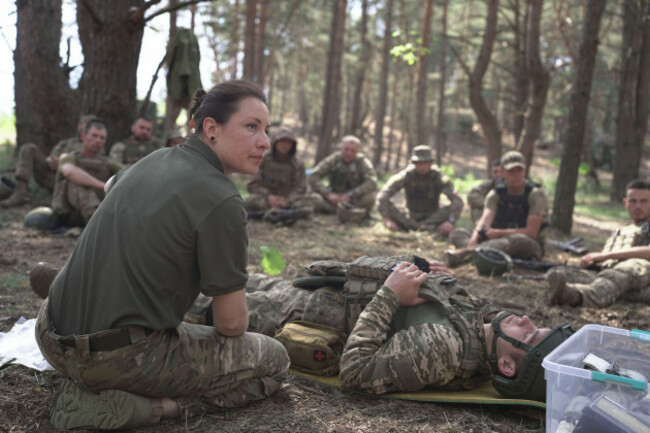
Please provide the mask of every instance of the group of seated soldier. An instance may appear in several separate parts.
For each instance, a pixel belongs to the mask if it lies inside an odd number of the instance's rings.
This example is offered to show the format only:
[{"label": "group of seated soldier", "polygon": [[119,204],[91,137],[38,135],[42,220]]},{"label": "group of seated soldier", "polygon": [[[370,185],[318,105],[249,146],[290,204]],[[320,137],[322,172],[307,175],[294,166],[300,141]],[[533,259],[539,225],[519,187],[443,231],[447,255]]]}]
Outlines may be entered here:
[{"label": "group of seated soldier", "polygon": [[[3,178],[1,193],[5,197],[0,202],[0,207],[7,208],[23,205],[27,202],[29,191],[29,182],[33,178],[39,186],[52,193],[51,208],[58,224],[70,227],[85,226],[104,196],[104,184],[113,175],[123,168],[131,165],[150,153],[162,147],[162,142],[153,135],[153,122],[145,116],[137,117],[130,126],[131,136],[113,144],[107,156],[105,147],[108,129],[96,115],[81,115],[77,127],[78,135],[58,142],[47,156],[34,143],[26,143],[20,147],[18,155],[14,181]],[[168,134],[166,146],[172,146],[184,141],[183,136],[176,130]]]}]

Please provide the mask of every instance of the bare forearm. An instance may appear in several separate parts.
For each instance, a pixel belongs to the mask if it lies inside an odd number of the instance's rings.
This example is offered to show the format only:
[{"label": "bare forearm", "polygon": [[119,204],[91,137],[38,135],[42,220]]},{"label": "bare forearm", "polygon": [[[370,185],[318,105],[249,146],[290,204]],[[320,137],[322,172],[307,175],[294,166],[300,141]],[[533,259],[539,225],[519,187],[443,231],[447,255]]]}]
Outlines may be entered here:
[{"label": "bare forearm", "polygon": [[104,182],[97,179],[84,170],[74,165],[70,164],[64,164],[61,168],[62,174],[70,181],[78,185],[86,187],[95,188],[103,190],[104,186]]}]

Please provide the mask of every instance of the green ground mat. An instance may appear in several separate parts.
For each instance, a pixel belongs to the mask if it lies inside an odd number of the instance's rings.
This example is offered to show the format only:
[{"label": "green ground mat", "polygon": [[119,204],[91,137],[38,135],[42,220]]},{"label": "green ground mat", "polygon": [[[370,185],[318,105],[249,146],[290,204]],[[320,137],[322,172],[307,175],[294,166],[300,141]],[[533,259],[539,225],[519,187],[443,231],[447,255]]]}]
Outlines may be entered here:
[{"label": "green ground mat", "polygon": [[[434,390],[425,390],[407,393],[390,393],[379,395],[360,393],[358,394],[370,395],[374,397],[385,398],[410,400],[427,402],[448,403],[488,404],[501,405],[527,406],[542,409],[547,408],[545,403],[532,400],[504,398],[499,395],[489,380],[478,387],[469,391],[459,391],[455,392]],[[343,389],[340,383],[338,376],[327,377],[319,376],[301,372],[291,369],[291,372],[297,376],[328,386]]]}]

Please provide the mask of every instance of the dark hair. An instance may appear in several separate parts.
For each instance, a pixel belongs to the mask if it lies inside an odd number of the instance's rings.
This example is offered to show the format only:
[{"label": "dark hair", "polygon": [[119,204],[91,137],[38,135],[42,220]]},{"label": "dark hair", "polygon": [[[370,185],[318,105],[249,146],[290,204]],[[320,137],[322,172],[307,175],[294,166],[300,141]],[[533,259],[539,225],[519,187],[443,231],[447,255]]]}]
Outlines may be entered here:
[{"label": "dark hair", "polygon": [[195,133],[202,133],[203,121],[208,117],[212,118],[218,123],[223,125],[228,122],[229,118],[238,110],[240,101],[249,97],[257,98],[265,104],[267,104],[266,97],[260,88],[255,84],[249,81],[243,80],[231,80],[219,84],[215,86],[207,93],[202,89],[197,90],[195,93],[192,106],[189,112],[190,117],[194,120]]},{"label": "dark hair", "polygon": [[106,126],[102,123],[97,121],[90,121],[85,124],[83,130],[83,134],[87,134],[90,128],[94,127],[94,128],[102,130],[107,130]]},{"label": "dark hair", "polygon": [[642,179],[635,179],[637,180],[633,180],[626,185],[626,191],[632,189],[637,189],[650,190],[650,182],[646,180]]},{"label": "dark hair", "polygon": [[139,120],[143,120],[149,123],[153,123],[153,122],[149,117],[142,115],[137,117],[136,117],[131,124],[132,125],[133,125]]},{"label": "dark hair", "polygon": [[491,163],[491,167],[494,167],[501,166],[501,159],[499,158],[495,158]]}]

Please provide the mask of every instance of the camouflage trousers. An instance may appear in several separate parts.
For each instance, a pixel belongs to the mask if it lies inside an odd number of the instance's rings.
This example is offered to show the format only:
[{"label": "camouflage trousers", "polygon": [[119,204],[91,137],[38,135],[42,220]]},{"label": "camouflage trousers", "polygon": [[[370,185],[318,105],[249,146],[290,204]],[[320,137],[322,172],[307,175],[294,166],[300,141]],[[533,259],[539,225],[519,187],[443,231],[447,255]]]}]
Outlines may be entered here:
[{"label": "camouflage trousers", "polygon": [[544,252],[539,242],[528,237],[528,236],[521,234],[513,234],[502,238],[492,239],[480,243],[481,247],[493,248],[504,252],[513,258],[528,260],[539,260],[543,257]]},{"label": "camouflage trousers", "polygon": [[108,330],[96,334],[74,336],[72,348],[62,342],[71,338],[58,336],[51,328],[45,300],[41,308],[36,325],[36,340],[44,356],[53,367],[90,391],[98,392],[103,390],[116,389],[151,397],[166,397],[174,399],[184,408],[199,399],[208,406],[225,407],[236,407],[271,396],[286,378],[290,359],[280,342],[259,334],[247,333],[234,337],[222,336],[212,327],[182,323],[175,329],[156,331],[148,335],[140,326],[128,326],[131,344],[114,350],[96,351],[89,350],[89,339],[100,335],[109,335],[120,330]]},{"label": "camouflage trousers", "polygon": [[604,308],[610,306],[620,297],[627,292],[638,291],[650,286],[650,261],[643,259],[628,259],[620,262],[611,268],[606,269],[596,273],[584,270],[568,268],[566,270],[568,286],[576,289],[582,294],[582,306],[594,308]]},{"label": "camouflage trousers", "polygon": [[[245,200],[245,206],[247,211],[264,211],[270,209],[270,206],[266,195],[258,194],[250,194]],[[302,196],[290,203],[290,206],[301,207],[310,207],[315,208],[320,202],[318,194],[313,193]]]},{"label": "camouflage trousers", "polygon": [[62,217],[66,220],[66,224],[72,226],[85,226],[92,216],[103,198],[103,191],[92,188],[80,186],[66,179],[57,181],[55,187],[52,202],[52,208],[54,212]]},{"label": "camouflage trousers", "polygon": [[15,177],[28,183],[32,176],[40,186],[50,191],[53,190],[55,182],[55,171],[52,170],[47,162],[46,157],[40,149],[34,143],[26,143],[21,145],[19,150]]},{"label": "camouflage trousers", "polygon": [[449,220],[451,213],[451,206],[445,206],[428,215],[413,215],[409,216],[405,211],[400,209],[394,204],[391,201],[388,205],[388,210],[387,215],[381,215],[389,218],[402,228],[408,230],[418,230],[430,232],[435,232],[438,226],[442,223]]},{"label": "camouflage trousers", "polygon": [[[371,212],[375,204],[376,190],[363,195],[352,197],[349,203],[353,206],[358,208],[365,209],[368,213]],[[337,207],[333,205],[325,198],[320,195],[314,193],[314,197],[316,201],[315,211],[322,213],[331,214],[337,213]]]}]

